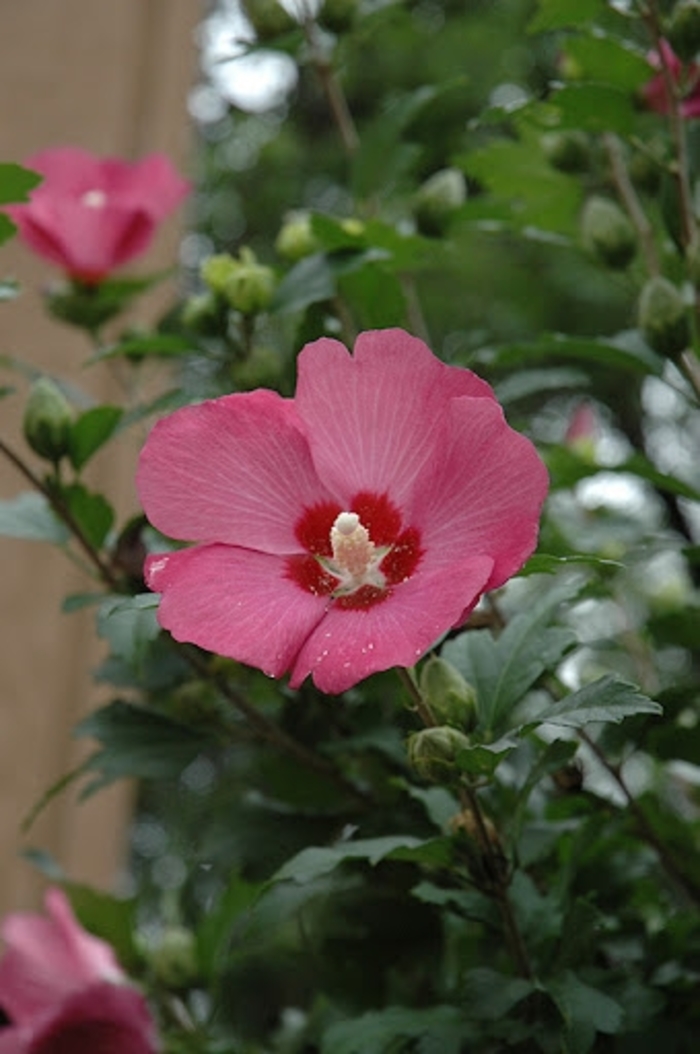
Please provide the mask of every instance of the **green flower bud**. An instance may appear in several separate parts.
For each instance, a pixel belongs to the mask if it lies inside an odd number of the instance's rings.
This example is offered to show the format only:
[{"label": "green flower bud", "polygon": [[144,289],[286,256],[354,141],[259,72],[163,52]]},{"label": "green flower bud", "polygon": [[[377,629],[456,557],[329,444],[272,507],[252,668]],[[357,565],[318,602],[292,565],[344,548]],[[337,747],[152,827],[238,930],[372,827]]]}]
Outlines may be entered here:
[{"label": "green flower bud", "polygon": [[194,935],[187,929],[181,926],[167,926],[156,945],[143,949],[145,957],[156,979],[168,988],[179,989],[191,985],[198,977],[198,970],[196,946]]},{"label": "green flower bud", "polygon": [[588,199],[584,207],[581,219],[582,238],[585,247],[609,267],[615,269],[625,269],[636,254],[636,237],[634,229],[629,219],[619,206],[612,200],[598,196],[593,196]]},{"label": "green flower bud", "polygon": [[678,57],[683,61],[687,62],[693,59],[700,48],[700,0],[679,0],[674,8],[667,26],[666,37]]},{"label": "green flower bud", "polygon": [[252,25],[259,41],[270,41],[297,28],[298,24],[278,0],[243,0],[244,10]]},{"label": "green flower bud", "polygon": [[425,181],[415,194],[413,202],[413,214],[419,231],[428,236],[438,237],[445,233],[453,213],[466,201],[467,193],[466,183],[462,172],[455,168],[446,168],[436,172]]},{"label": "green flower bud", "polygon": [[200,268],[201,278],[211,291],[221,297],[225,297],[227,282],[238,266],[234,257],[227,253],[213,255],[204,260]]},{"label": "green flower bud", "polygon": [[452,664],[437,656],[431,656],[421,668],[419,680],[419,687],[436,719],[444,724],[470,732],[475,726],[477,719],[477,702],[475,690]]},{"label": "green flower bud", "polygon": [[565,131],[545,133],[540,140],[543,151],[549,163],[558,170],[568,173],[578,173],[586,171],[589,166],[590,153],[588,137],[582,131]]},{"label": "green flower bud", "polygon": [[324,0],[317,16],[319,24],[334,34],[339,35],[349,31],[352,27],[358,11],[359,5],[358,0]]},{"label": "green flower bud", "polygon": [[251,250],[243,247],[240,254],[240,259],[226,281],[224,295],[230,306],[245,315],[254,315],[266,309],[271,303],[276,284],[275,272],[270,267],[260,264]]},{"label": "green flower bud", "polygon": [[232,365],[232,375],[236,390],[241,391],[253,390],[259,388],[275,388],[279,386],[282,362],[279,355],[271,348],[263,346],[256,346],[247,358]]},{"label": "green flower bud", "polygon": [[42,458],[56,463],[68,453],[73,419],[72,408],[57,385],[47,377],[42,377],[32,386],[25,410],[23,424],[24,435],[31,449]]},{"label": "green flower bud", "polygon": [[455,763],[460,751],[470,748],[470,739],[457,729],[447,726],[426,728],[410,736],[407,745],[409,762],[423,778],[438,782],[449,779],[456,770]]},{"label": "green flower bud", "polygon": [[277,236],[275,243],[275,248],[279,255],[290,261],[295,262],[318,251],[321,247],[312,229],[310,214],[302,211],[290,212],[284,222]]},{"label": "green flower bud", "polygon": [[181,317],[182,324],[189,329],[205,335],[214,335],[222,329],[222,322],[220,306],[220,301],[209,289],[208,291],[188,297],[182,306]]},{"label": "green flower bud", "polygon": [[638,323],[646,341],[655,351],[670,358],[674,358],[687,348],[690,340],[690,329],[687,308],[680,290],[668,280],[660,276],[655,276],[647,281],[640,296],[638,311]]}]

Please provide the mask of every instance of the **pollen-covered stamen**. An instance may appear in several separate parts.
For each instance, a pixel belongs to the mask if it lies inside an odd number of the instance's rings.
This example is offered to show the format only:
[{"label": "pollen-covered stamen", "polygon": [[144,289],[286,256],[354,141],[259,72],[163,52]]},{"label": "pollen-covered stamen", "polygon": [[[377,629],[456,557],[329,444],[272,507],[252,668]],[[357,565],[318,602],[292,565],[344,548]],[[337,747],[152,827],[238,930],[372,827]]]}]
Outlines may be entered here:
[{"label": "pollen-covered stamen", "polygon": [[375,546],[357,514],[353,512],[340,512],[331,529],[332,560],[337,569],[358,580],[363,580],[375,557]]},{"label": "pollen-covered stamen", "polygon": [[82,195],[80,200],[83,205],[92,209],[101,209],[107,204],[107,194],[102,189],[92,189],[87,191]]}]

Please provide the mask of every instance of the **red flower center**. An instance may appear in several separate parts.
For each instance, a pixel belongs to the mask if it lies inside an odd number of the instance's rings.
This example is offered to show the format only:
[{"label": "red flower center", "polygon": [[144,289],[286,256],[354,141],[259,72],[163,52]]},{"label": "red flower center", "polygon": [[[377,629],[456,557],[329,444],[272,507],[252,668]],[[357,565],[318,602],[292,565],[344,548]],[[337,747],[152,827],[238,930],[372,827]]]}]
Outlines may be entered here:
[{"label": "red flower center", "polygon": [[386,495],[360,492],[351,501],[349,510],[343,510],[338,503],[326,502],[307,508],[295,526],[295,535],[307,554],[288,557],[286,575],[304,590],[320,596],[327,596],[337,605],[345,609],[366,609],[387,598],[395,587],[413,574],[422,556],[419,531],[413,527],[403,528],[401,514]]}]

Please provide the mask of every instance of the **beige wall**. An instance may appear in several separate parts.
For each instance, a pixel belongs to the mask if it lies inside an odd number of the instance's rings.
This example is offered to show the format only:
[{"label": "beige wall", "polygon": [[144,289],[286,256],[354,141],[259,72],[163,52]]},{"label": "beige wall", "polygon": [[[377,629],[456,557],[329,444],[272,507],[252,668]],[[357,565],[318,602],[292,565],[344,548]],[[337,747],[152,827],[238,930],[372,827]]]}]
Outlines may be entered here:
[{"label": "beige wall", "polygon": [[[91,584],[58,552],[44,545],[0,539],[0,911],[35,903],[41,883],[33,868],[19,857],[22,848],[33,844],[50,851],[75,880],[112,886],[121,863],[128,810],[128,787],[99,794],[87,804],[76,805],[76,791],[70,791],[53,802],[25,839],[20,836],[19,822],[45,789],[77,761],[69,729],[101,699],[89,675],[101,656],[89,615],[61,615],[59,607],[65,593],[88,590]],[[0,77],[0,160],[21,161],[34,151],[55,145],[77,145],[102,153],[134,158],[154,150],[165,151],[186,174],[190,140],[185,101],[196,70],[194,30],[204,6],[202,0],[14,0],[3,5]],[[25,288],[19,300],[0,306],[0,354],[14,355],[87,388],[98,399],[114,398],[114,381],[105,367],[82,369],[89,347],[80,334],[45,317],[38,289],[56,273],[13,240],[0,250],[0,277],[15,275]],[[93,481],[106,491],[124,513],[136,507],[133,484],[134,440],[97,456]],[[161,233],[141,266],[151,271],[174,263],[183,219],[182,212]],[[0,434],[18,448],[22,397],[15,396],[0,403]],[[26,487],[22,479],[9,465],[0,462],[0,496],[8,499]],[[155,300],[138,311],[141,320],[157,309]],[[0,386],[13,380],[0,370]]]}]

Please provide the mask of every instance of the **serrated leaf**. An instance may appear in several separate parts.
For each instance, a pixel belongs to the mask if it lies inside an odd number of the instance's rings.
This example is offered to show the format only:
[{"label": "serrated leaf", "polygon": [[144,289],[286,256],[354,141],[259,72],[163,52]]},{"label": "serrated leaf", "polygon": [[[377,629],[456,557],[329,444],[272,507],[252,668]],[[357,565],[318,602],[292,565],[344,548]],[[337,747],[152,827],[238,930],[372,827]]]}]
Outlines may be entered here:
[{"label": "serrated leaf", "polygon": [[637,118],[632,94],[604,84],[568,84],[551,97],[551,102],[559,109],[559,128],[581,130],[596,134],[606,132],[614,132],[621,135],[628,135],[636,128]]},{"label": "serrated leaf", "polygon": [[116,343],[102,349],[92,356],[87,362],[92,363],[115,358],[125,358],[138,361],[145,358],[169,358],[191,353],[193,349],[192,341],[184,337],[172,334],[148,333],[128,336]]},{"label": "serrated leaf", "polygon": [[65,545],[71,536],[67,528],[54,512],[45,496],[35,492],[26,492],[13,499],[0,501],[0,535],[28,540],[47,542],[59,545]]},{"label": "serrated leaf", "polygon": [[117,700],[94,713],[78,725],[74,734],[78,737],[88,737],[99,741],[100,749],[87,760],[87,768],[100,776],[81,793],[83,797],[120,778],[173,779],[204,750],[212,746],[212,736],[192,726],[181,723],[157,711]]},{"label": "serrated leaf", "polygon": [[488,967],[478,967],[465,972],[463,979],[464,994],[471,1014],[483,1020],[497,1020],[503,1017],[520,1002],[535,990],[535,985],[531,981],[502,974]]},{"label": "serrated leaf", "polygon": [[107,405],[94,407],[81,414],[72,425],[69,440],[69,457],[74,468],[79,471],[108,439],[113,434],[123,415],[123,410],[119,407]]},{"label": "serrated leaf", "polygon": [[471,747],[460,751],[455,760],[457,767],[474,779],[492,777],[501,761],[505,759],[518,745],[516,741],[503,738],[494,743],[486,744],[477,744]]},{"label": "serrated leaf", "polygon": [[72,517],[79,527],[85,537],[96,550],[101,548],[114,521],[114,511],[104,496],[98,493],[90,492],[83,484],[75,483],[61,489],[61,497]]},{"label": "serrated leaf", "polygon": [[[599,32],[595,34],[577,35],[567,41],[565,52],[576,62],[582,79],[597,81],[603,84],[612,86],[624,92],[631,93],[651,77],[653,72],[645,55],[622,42]],[[556,94],[553,100],[556,104],[557,98]]]},{"label": "serrated leaf", "polygon": [[613,340],[601,340],[568,336],[564,334],[554,333],[544,335],[532,342],[507,344],[496,348],[483,348],[475,353],[475,362],[506,367],[527,366],[539,360],[548,358],[571,359],[599,364],[608,369],[619,368],[641,376],[663,376],[664,360],[644,346],[635,333],[623,333]]},{"label": "serrated leaf", "polygon": [[618,723],[627,717],[643,713],[660,715],[664,711],[660,705],[643,694],[633,685],[619,679],[613,675],[606,675],[545,709],[538,717],[541,722],[576,728],[592,722],[609,722]]},{"label": "serrated leaf", "polygon": [[397,849],[414,849],[423,845],[424,841],[416,837],[396,835],[345,842],[332,847],[310,847],[303,850],[285,864],[272,878],[271,882],[290,881],[301,883],[309,882],[327,874],[347,860],[363,860],[373,866]]},{"label": "serrated leaf", "polygon": [[419,1046],[423,1037],[437,1045],[433,1048],[443,1054],[459,1054],[472,1032],[463,1013],[455,1007],[441,1006],[420,1009],[391,1006],[378,1011],[370,1011],[359,1017],[342,1021],[333,1025],[324,1033],[321,1044],[321,1054],[386,1054],[397,1049],[396,1041],[400,1039],[419,1044],[416,1051],[427,1054],[425,1046]]},{"label": "serrated leaf", "polygon": [[599,16],[604,7],[604,0],[539,0],[538,9],[527,27],[529,33],[537,33],[570,27],[578,27],[584,23],[593,21]]},{"label": "serrated leaf", "polygon": [[41,183],[43,176],[14,163],[0,163],[0,205],[24,202],[28,200],[29,192]]},{"label": "serrated leaf", "polygon": [[486,630],[470,631],[445,644],[441,653],[442,657],[453,663],[476,691],[480,726],[495,732],[504,724],[510,711],[546,669],[553,668],[576,641],[571,630],[548,625],[557,607],[580,592],[584,582],[579,578],[559,583],[532,605],[529,611],[514,617],[497,640]]},{"label": "serrated leaf", "polygon": [[109,894],[78,883],[66,881],[62,885],[81,924],[91,933],[110,944],[117,954],[120,964],[127,970],[134,969],[141,960],[134,939],[136,924],[136,898],[117,898]]},{"label": "serrated leaf", "polygon": [[547,983],[547,990],[558,1009],[564,1021],[566,1036],[566,1049],[573,1054],[587,1054],[593,1044],[596,1033],[614,1034],[621,1030],[624,1018],[624,1012],[621,1006],[608,996],[581,981],[570,971],[566,971],[561,977]]},{"label": "serrated leaf", "polygon": [[283,314],[302,311],[311,304],[325,301],[333,297],[335,290],[335,279],[326,255],[322,253],[316,253],[299,261],[283,278],[276,290],[269,311]]},{"label": "serrated leaf", "polygon": [[126,598],[114,596],[105,599],[98,612],[97,627],[99,636],[108,641],[113,655],[120,657],[131,664],[138,663],[143,656],[149,643],[157,637],[160,631],[156,616],[158,605],[158,598],[152,593]]},{"label": "serrated leaf", "polygon": [[587,387],[590,383],[590,378],[582,371],[574,368],[562,367],[554,368],[523,370],[513,374],[494,386],[498,401],[504,406],[519,400],[550,391],[556,391],[568,388],[579,389]]}]

